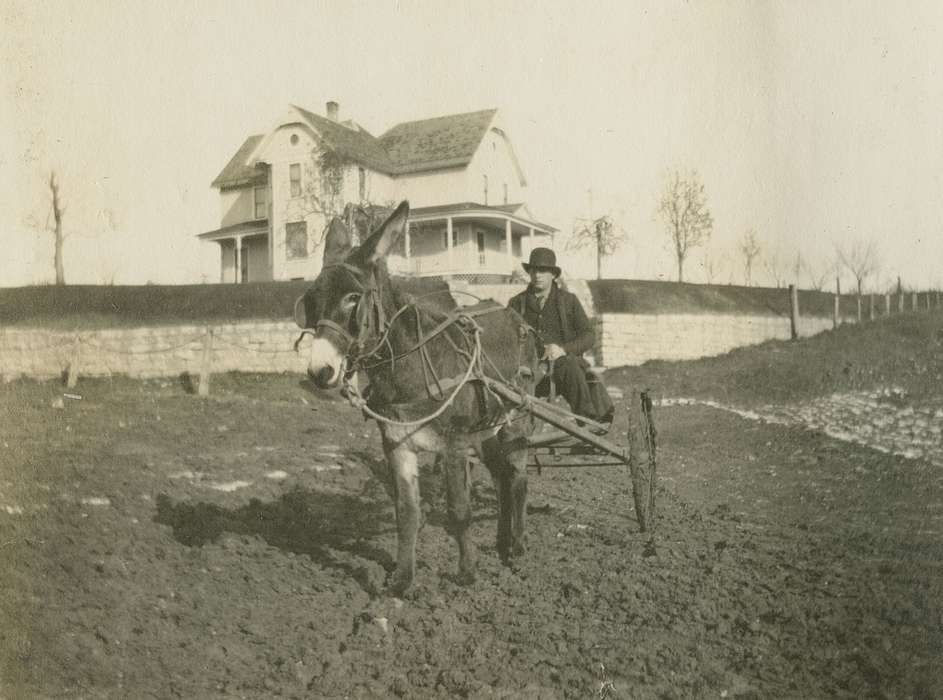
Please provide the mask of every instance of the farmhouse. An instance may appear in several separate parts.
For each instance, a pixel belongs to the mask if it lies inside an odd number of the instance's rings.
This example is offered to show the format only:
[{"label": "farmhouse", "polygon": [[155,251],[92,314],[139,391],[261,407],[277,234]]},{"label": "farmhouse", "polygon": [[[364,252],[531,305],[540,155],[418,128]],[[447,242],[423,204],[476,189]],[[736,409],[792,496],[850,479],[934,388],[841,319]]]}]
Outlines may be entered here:
[{"label": "farmhouse", "polygon": [[221,196],[220,228],[199,234],[199,238],[220,245],[220,282],[238,282],[313,278],[320,272],[323,237],[328,220],[355,205],[370,211],[408,198],[412,208],[407,235],[387,259],[390,270],[403,275],[452,277],[480,283],[504,282],[520,274],[520,263],[535,245],[547,245],[556,229],[535,220],[526,204],[526,178],[496,109],[398,123],[377,138],[352,120],[341,120],[337,102],[327,102],[325,117],[292,105],[267,133],[248,136],[212,183]]}]

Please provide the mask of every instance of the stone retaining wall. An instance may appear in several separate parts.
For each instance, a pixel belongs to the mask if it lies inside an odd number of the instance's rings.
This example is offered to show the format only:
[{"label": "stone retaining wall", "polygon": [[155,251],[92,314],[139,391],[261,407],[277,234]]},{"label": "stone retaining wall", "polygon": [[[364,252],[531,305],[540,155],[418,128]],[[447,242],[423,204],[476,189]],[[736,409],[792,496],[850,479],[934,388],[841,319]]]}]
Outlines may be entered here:
[{"label": "stone retaining wall", "polygon": [[267,372],[304,372],[306,364],[304,354],[295,353],[292,347],[299,331],[293,322],[242,322],[201,327],[193,325],[85,331],[80,332],[37,329],[0,329],[0,377],[6,381],[22,376],[41,378],[60,377],[68,366],[76,368],[79,376],[107,376],[118,374],[140,377],[175,376],[184,373],[199,374],[203,363],[204,344],[208,327],[213,333],[209,362],[212,373],[232,371]]},{"label": "stone retaining wall", "polygon": [[[790,321],[788,317],[727,314],[636,314],[604,313],[596,317],[597,344],[595,353],[597,363],[607,367],[641,364],[650,359],[683,360],[722,354],[738,347],[756,344],[773,339],[789,339],[791,335]],[[821,317],[800,317],[798,331],[800,336],[805,337],[833,328],[833,319]],[[846,318],[843,322],[853,322],[853,318]]]},{"label": "stone retaining wall", "polygon": [[[199,374],[202,368],[204,340],[209,327],[214,332],[209,364],[213,373],[232,371],[261,372],[305,372],[305,357],[292,349],[299,329],[291,322],[248,322],[208,326],[187,325],[74,332],[40,329],[16,328],[0,329],[0,378],[7,381],[20,376],[47,378],[60,377],[68,366],[76,367],[79,376],[107,376],[118,374],[140,377],[175,376],[182,373]],[[594,316],[597,335],[594,363],[604,366],[636,365],[652,359],[681,360],[721,354],[732,349],[773,339],[789,339],[790,325],[788,317],[727,314],[660,314],[594,313],[588,286],[569,282],[569,288],[580,297],[589,315]],[[514,285],[464,286],[470,293],[504,302],[523,287]],[[832,328],[832,318],[800,317],[799,335],[808,336]]]}]

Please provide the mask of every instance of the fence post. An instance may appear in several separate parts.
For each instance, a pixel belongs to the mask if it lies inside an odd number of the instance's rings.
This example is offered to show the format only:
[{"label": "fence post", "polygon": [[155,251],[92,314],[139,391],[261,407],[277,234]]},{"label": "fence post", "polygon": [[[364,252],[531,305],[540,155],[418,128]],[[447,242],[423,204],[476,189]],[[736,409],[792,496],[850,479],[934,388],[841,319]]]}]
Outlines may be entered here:
[{"label": "fence post", "polygon": [[833,295],[833,328],[837,328],[839,324],[840,304],[840,299],[838,294]]},{"label": "fence post", "polygon": [[918,294],[915,290],[912,294],[912,309],[915,313],[918,309]]},{"label": "fence post", "polygon": [[873,293],[869,293],[869,321],[875,321],[875,297]]},{"label": "fence post", "polygon": [[794,340],[798,338],[799,315],[798,292],[795,284],[789,285],[790,301],[791,315],[790,313],[791,329],[791,338]]},{"label": "fence post", "polygon": [[211,359],[213,340],[213,329],[207,326],[203,341],[203,348],[198,391],[199,396],[205,397],[209,395],[209,390],[211,370]]},{"label": "fence post", "polygon": [[904,310],[904,293],[899,290],[898,293],[898,312],[903,314]]},{"label": "fence post", "polygon": [[67,368],[66,387],[72,389],[76,387],[79,369],[80,338],[77,334],[73,343]]},{"label": "fence post", "polygon": [[885,295],[885,312],[886,316],[890,316],[891,312],[891,306],[890,293],[886,291]]},{"label": "fence post", "polygon": [[857,318],[857,322],[860,324],[862,320],[862,299],[860,293],[856,296]]}]

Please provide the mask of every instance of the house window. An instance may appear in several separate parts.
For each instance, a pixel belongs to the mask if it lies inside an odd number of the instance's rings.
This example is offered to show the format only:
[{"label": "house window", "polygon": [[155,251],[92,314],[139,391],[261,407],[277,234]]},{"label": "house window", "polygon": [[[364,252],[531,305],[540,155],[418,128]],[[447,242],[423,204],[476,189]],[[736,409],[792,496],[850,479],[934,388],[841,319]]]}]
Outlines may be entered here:
[{"label": "house window", "polygon": [[477,231],[477,238],[478,262],[480,267],[484,267],[486,262],[485,243],[485,234],[481,231]]},{"label": "house window", "polygon": [[359,198],[361,202],[366,201],[366,170],[362,167],[358,167],[359,183]]},{"label": "house window", "polygon": [[254,187],[254,219],[263,219],[267,217],[266,194],[266,187]]},{"label": "house window", "polygon": [[296,197],[301,196],[302,192],[301,183],[301,166],[297,163],[289,164],[290,194],[291,197]]},{"label": "house window", "polygon": [[486,206],[488,203],[488,176],[483,174],[483,202]]},{"label": "house window", "polygon": [[286,223],[286,257],[289,259],[302,259],[307,257],[308,251],[308,242],[306,222],[302,221],[300,222]]}]

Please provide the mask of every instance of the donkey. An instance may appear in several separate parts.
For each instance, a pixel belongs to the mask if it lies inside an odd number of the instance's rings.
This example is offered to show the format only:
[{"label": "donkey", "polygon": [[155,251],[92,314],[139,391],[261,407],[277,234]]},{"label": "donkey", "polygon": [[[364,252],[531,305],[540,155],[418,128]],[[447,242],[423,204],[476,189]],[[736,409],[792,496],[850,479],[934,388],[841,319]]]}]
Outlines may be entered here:
[{"label": "donkey", "polygon": [[495,304],[458,309],[449,294],[415,299],[390,278],[384,259],[404,233],[410,205],[404,201],[358,248],[352,247],[348,228],[336,217],[327,231],[322,272],[295,305],[295,321],[307,333],[312,335],[307,373],[318,388],[331,390],[342,383],[358,397],[362,396],[354,381],[365,377],[369,382],[362,405],[365,413],[377,420],[389,472],[387,487],[395,506],[398,539],[396,565],[387,589],[398,596],[411,587],[415,576],[416,540],[421,518],[418,472],[418,454],[432,451],[444,470],[448,512],[447,527],[459,548],[458,578],[462,583],[474,582],[476,554],[468,533],[471,517],[469,448],[473,448],[492,476],[497,494],[497,552],[504,562],[525,552],[527,434],[533,427],[532,419],[488,390],[484,383],[474,379],[474,369],[497,380],[514,382],[522,393],[532,394],[538,358],[533,336],[518,313]]}]

